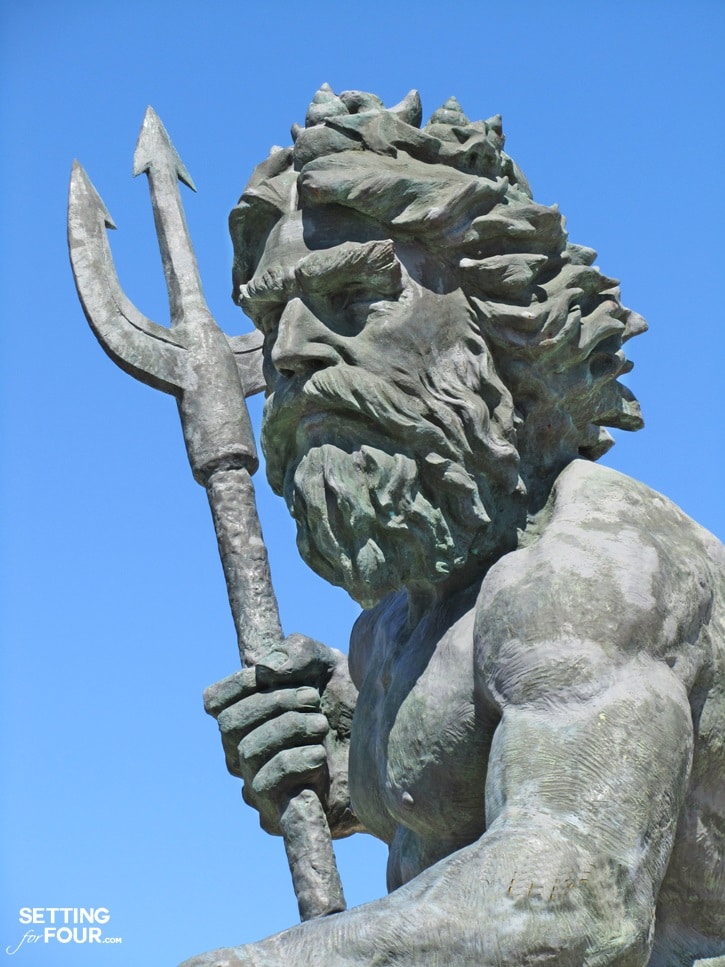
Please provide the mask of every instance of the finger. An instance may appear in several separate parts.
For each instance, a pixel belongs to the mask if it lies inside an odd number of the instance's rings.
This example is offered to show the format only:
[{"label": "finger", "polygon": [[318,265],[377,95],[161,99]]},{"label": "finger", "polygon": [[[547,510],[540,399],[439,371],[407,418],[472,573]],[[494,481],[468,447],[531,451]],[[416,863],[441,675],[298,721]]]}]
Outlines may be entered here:
[{"label": "finger", "polygon": [[241,778],[242,774],[238,748],[241,740],[250,732],[269,720],[275,720],[285,713],[291,711],[309,714],[319,709],[320,697],[316,689],[309,686],[305,686],[297,689],[288,689],[267,693],[255,693],[220,713],[217,720],[222,734],[222,742],[227,770],[233,775]]},{"label": "finger", "polygon": [[251,694],[256,690],[256,679],[254,667],[249,667],[241,670],[208,687],[204,692],[204,707],[207,713],[217,717],[222,710]]},{"label": "finger", "polygon": [[238,750],[242,773],[245,779],[251,778],[265,762],[269,761],[273,756],[286,749],[320,742],[329,730],[328,721],[322,713],[288,712],[264,724],[250,733],[239,743]]},{"label": "finger", "polygon": [[336,661],[334,652],[322,643],[301,634],[291,634],[282,644],[259,661],[256,666],[257,680],[260,686],[288,685],[309,683],[326,682],[335,666]]},{"label": "finger", "polygon": [[319,692],[311,686],[298,687],[253,694],[218,714],[218,724],[223,733],[233,736],[237,745],[246,734],[266,721],[289,711],[313,711],[318,709],[320,704]]},{"label": "finger", "polygon": [[291,788],[312,784],[322,776],[326,762],[326,753],[322,745],[312,745],[281,751],[261,768],[252,782],[252,789],[256,796],[275,797]]}]

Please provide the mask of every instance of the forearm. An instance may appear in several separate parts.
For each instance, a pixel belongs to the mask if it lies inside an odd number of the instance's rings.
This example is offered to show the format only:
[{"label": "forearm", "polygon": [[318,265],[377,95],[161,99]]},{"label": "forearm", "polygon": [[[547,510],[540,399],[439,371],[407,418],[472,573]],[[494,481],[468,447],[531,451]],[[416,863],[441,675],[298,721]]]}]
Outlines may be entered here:
[{"label": "forearm", "polygon": [[419,967],[446,963],[464,967],[525,967],[529,964],[539,967],[640,967],[647,962],[648,915],[643,911],[635,912],[618,892],[612,870],[600,862],[598,869],[586,847],[574,846],[561,829],[539,827],[531,832],[493,829],[478,842],[450,856],[387,897],[342,914],[303,924],[242,950],[248,959],[238,963],[266,967],[274,965],[357,967],[379,964]]}]

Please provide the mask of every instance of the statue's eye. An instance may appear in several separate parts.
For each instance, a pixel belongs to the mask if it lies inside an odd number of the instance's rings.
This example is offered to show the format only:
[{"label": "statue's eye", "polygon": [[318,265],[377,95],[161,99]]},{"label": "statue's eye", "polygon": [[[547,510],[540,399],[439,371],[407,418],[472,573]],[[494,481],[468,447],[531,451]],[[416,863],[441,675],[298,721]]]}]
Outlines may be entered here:
[{"label": "statue's eye", "polygon": [[368,314],[371,304],[391,299],[391,295],[366,287],[356,286],[330,295],[330,305],[333,311],[344,312],[351,316],[363,313]]},{"label": "statue's eye", "polygon": [[364,297],[363,291],[355,287],[351,287],[345,289],[339,290],[329,295],[330,307],[336,311],[343,311],[363,301]]},{"label": "statue's eye", "polygon": [[369,311],[370,304],[374,296],[359,287],[351,287],[328,294],[327,299],[328,324],[332,328],[350,335],[355,334],[363,327]]}]

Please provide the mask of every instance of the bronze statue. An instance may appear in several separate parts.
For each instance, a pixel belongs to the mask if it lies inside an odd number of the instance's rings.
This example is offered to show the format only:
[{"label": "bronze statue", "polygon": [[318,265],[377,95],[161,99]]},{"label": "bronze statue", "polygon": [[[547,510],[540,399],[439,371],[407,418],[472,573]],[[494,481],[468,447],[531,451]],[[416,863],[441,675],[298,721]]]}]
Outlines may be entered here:
[{"label": "bronze statue", "polygon": [[388,111],[373,94],[319,90],[290,149],[276,149],[255,171],[229,221],[235,248],[234,297],[264,336],[263,363],[268,396],[262,435],[269,479],[297,522],[299,552],[320,575],[345,588],[365,608],[352,631],[348,658],[299,634],[273,641],[256,662],[206,691],[206,708],[219,719],[229,771],[244,779],[244,797],[272,834],[299,790],[316,792],[335,838],[364,829],[389,844],[388,896],[355,909],[309,920],[265,941],[194,957],[184,967],[298,965],[668,967],[725,962],[725,548],[665,498],[639,483],[595,463],[613,442],[605,426],[634,430],[642,425],[638,403],[616,378],[630,369],[621,345],[646,327],[640,316],[622,306],[617,283],[594,267],[595,251],[568,242],[559,211],[537,204],[521,171],[505,152],[500,117],[472,124],[452,98],[422,127],[416,93]]}]

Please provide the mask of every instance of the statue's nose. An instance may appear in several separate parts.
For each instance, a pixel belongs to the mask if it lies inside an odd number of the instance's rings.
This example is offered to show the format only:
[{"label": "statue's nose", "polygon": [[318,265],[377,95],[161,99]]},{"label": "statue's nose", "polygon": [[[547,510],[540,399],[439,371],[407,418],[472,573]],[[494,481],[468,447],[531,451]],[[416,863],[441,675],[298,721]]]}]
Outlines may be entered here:
[{"label": "statue's nose", "polygon": [[321,321],[300,298],[295,297],[288,302],[279,320],[277,336],[271,354],[271,361],[280,375],[289,377],[315,371],[340,362],[342,358],[334,344],[340,338]]}]

